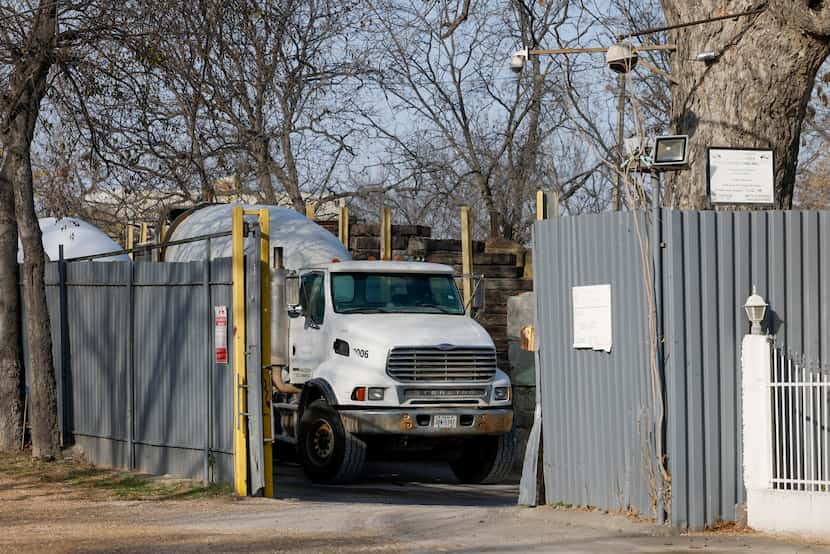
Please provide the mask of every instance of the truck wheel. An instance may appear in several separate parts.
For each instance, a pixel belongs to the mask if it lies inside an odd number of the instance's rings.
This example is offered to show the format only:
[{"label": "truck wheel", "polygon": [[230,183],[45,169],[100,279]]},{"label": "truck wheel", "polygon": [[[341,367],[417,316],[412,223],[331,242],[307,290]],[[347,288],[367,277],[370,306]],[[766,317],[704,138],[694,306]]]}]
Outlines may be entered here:
[{"label": "truck wheel", "polygon": [[503,435],[480,437],[466,440],[462,446],[460,455],[450,462],[450,467],[457,478],[464,483],[482,483],[493,484],[502,482],[512,470],[515,450],[515,439],[513,431]]},{"label": "truck wheel", "polygon": [[346,431],[339,416],[323,398],[310,403],[303,412],[300,424],[298,440],[298,454],[306,476],[315,483],[341,483],[355,480],[363,471],[366,455],[366,445],[362,440]]}]

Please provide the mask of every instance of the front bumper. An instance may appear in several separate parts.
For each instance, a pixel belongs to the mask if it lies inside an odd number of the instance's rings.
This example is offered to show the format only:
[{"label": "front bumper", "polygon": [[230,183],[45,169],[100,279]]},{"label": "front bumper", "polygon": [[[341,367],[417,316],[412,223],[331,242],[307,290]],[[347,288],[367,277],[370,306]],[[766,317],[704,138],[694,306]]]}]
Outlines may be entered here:
[{"label": "front bumper", "polygon": [[[499,435],[510,432],[513,424],[513,413],[512,408],[477,409],[473,408],[419,408],[395,409],[397,410],[340,410],[339,414],[346,430],[354,434],[384,434],[430,436],[448,436]],[[438,427],[434,426],[435,416],[456,416],[456,424],[453,428]]]}]

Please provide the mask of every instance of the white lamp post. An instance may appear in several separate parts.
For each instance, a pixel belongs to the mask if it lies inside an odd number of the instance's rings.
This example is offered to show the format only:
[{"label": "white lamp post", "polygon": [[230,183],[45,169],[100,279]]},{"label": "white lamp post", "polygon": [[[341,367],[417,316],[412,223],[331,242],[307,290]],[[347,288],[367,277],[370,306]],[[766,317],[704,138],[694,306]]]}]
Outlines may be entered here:
[{"label": "white lamp post", "polygon": [[751,334],[763,335],[763,330],[761,323],[764,319],[768,305],[763,297],[758,294],[754,286],[752,295],[748,297],[744,306],[747,316],[752,325],[751,326]]}]

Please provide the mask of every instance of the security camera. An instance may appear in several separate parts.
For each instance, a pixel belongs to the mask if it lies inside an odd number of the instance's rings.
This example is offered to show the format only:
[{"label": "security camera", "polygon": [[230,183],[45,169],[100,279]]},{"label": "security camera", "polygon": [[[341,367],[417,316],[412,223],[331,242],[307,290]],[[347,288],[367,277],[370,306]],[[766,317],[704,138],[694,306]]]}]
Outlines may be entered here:
[{"label": "security camera", "polygon": [[629,158],[641,156],[641,155],[645,154],[645,147],[647,143],[642,137],[637,136],[633,136],[624,139],[624,155]]},{"label": "security camera", "polygon": [[609,68],[613,71],[621,74],[628,73],[637,64],[638,58],[638,54],[630,44],[626,43],[617,43],[608,48],[606,55],[606,62]]},{"label": "security camera", "polygon": [[513,72],[518,74],[522,72],[523,68],[528,56],[528,49],[517,50],[513,55],[512,54],[510,67]]}]

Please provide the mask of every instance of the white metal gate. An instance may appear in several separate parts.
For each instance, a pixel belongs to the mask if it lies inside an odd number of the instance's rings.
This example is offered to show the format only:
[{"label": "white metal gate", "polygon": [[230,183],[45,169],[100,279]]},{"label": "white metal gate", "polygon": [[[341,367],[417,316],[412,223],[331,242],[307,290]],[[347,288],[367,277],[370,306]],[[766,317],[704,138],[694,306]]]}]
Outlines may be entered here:
[{"label": "white metal gate", "polygon": [[772,457],[772,489],[784,490],[830,492],[830,373],[825,370],[809,368],[780,349],[774,349],[772,356],[770,390]]}]

